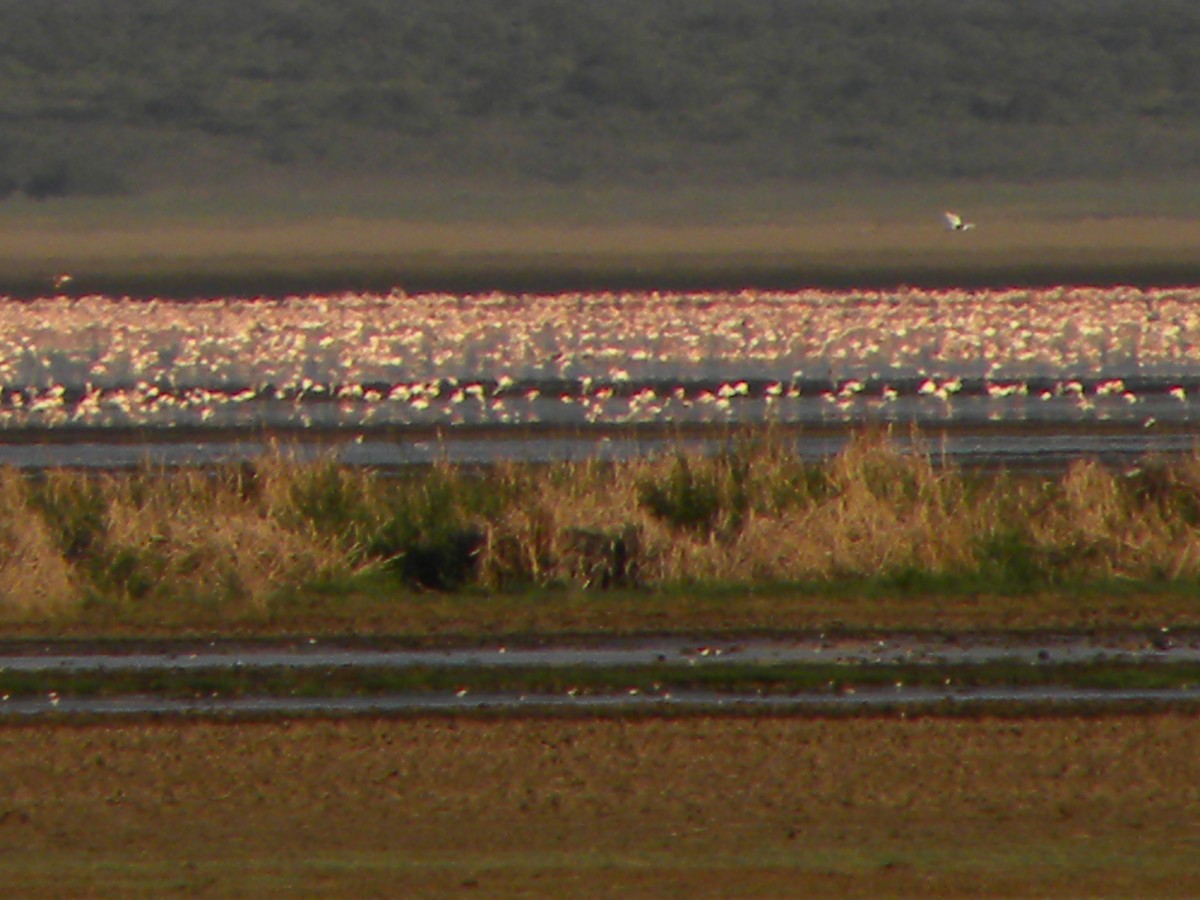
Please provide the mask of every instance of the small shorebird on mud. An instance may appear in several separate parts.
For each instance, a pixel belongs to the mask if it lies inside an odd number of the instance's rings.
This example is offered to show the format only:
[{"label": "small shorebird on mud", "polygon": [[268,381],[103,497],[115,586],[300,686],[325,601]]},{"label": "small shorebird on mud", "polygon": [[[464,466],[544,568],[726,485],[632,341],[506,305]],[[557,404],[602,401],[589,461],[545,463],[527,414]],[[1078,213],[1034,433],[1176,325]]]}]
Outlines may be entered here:
[{"label": "small shorebird on mud", "polygon": [[951,211],[947,211],[943,213],[948,229],[954,231],[967,231],[974,228],[975,224],[970,222],[966,222],[957,214]]}]

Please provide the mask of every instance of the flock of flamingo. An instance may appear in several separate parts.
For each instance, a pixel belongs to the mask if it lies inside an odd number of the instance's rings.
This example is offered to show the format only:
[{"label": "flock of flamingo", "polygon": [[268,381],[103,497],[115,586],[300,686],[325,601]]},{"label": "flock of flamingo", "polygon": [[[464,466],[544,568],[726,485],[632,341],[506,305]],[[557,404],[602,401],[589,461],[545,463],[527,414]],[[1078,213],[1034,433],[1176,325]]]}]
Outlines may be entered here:
[{"label": "flock of flamingo", "polygon": [[949,417],[969,407],[989,416],[1046,402],[1103,418],[1157,397],[1185,409],[1200,390],[1200,289],[1062,288],[1036,290],[758,291],[687,293],[568,293],[546,296],[417,294],[311,296],[282,299],[143,300],[98,296],[0,302],[0,429],[77,426],[314,424],[336,425],[721,420],[789,415],[802,407],[847,420],[923,408]]}]

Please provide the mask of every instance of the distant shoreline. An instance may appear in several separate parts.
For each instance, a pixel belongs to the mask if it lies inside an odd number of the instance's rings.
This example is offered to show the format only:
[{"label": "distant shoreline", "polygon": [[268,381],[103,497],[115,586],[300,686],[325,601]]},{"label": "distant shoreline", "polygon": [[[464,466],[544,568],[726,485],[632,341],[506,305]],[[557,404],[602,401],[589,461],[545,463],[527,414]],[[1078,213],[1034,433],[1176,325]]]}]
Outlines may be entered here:
[{"label": "distant shoreline", "polygon": [[964,265],[841,264],[755,263],[742,260],[656,260],[644,265],[629,259],[575,264],[513,256],[488,262],[473,260],[407,266],[369,261],[358,267],[347,262],[290,271],[270,264],[258,266],[217,265],[202,271],[187,267],[156,266],[139,271],[94,271],[82,268],[67,292],[50,290],[45,278],[0,270],[0,296],[23,300],[56,295],[77,296],[100,295],[146,299],[190,300],[222,297],[277,298],[296,296],[386,292],[476,294],[496,292],[512,294],[553,294],[569,292],[788,290],[808,288],[835,290],[970,289],[1039,288],[1070,286],[1159,288],[1200,285],[1200,257],[1194,259],[1152,263],[1115,259],[1100,264],[1004,263],[971,267]]}]

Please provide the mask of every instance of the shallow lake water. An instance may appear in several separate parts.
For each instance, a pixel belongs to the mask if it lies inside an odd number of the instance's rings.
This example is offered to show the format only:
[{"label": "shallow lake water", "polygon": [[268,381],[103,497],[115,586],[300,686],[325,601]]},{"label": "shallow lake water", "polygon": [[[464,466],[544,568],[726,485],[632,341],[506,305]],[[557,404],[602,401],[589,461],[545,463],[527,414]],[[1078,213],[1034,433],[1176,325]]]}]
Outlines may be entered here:
[{"label": "shallow lake water", "polygon": [[921,429],[927,452],[966,462],[1039,464],[1095,454],[1119,461],[1149,452],[1191,451],[1200,413],[1200,289],[1059,288],[1035,290],[755,291],[509,294],[336,295],[265,300],[222,298],[182,302],[101,297],[0,301],[0,461],[21,467],[208,463],[254,457],[275,440],[300,457],[332,452],[349,464],[396,466],[442,459],[463,463],[630,457],[686,445],[709,451],[723,444],[722,430],[771,424],[807,459],[835,454],[851,432],[867,426]]},{"label": "shallow lake water", "polygon": [[[597,460],[614,461],[682,451],[712,454],[737,444],[736,433],[655,435],[639,429],[623,435],[619,429],[593,434],[498,428],[487,433],[451,430],[436,439],[421,433],[406,439],[401,433],[373,436],[363,432],[281,435],[267,442],[253,437],[232,438],[225,432],[208,440],[198,433],[181,440],[159,439],[159,435],[143,434],[136,440],[105,441],[100,433],[83,439],[55,440],[52,434],[41,435],[36,441],[0,442],[0,464],[29,469],[61,467],[112,469],[158,466],[210,465],[253,460],[267,454],[281,453],[298,460],[333,458],[347,465],[393,468],[442,462],[481,466],[502,461],[535,462]],[[1200,447],[1200,434],[1164,428],[1121,431],[1075,429],[1045,430],[1029,433],[1003,429],[920,433],[915,445],[935,460],[970,466],[1009,466],[1055,468],[1083,456],[1118,465],[1131,464],[1148,454],[1190,453]],[[799,459],[817,462],[843,451],[855,430],[849,426],[834,430],[776,432],[775,440],[792,448]],[[911,434],[902,429],[893,433],[892,442],[900,448],[915,446]]]}]

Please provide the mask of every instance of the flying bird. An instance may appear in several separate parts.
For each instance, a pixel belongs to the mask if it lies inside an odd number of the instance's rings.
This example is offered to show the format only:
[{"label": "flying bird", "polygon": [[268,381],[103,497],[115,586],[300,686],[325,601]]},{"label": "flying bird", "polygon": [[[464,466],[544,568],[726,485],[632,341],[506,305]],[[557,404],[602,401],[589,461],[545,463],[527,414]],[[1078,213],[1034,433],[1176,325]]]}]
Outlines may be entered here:
[{"label": "flying bird", "polygon": [[948,229],[955,231],[966,231],[974,228],[975,224],[970,222],[966,222],[957,214],[947,210],[944,215]]}]

